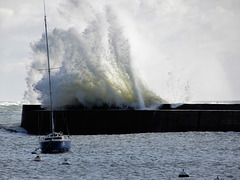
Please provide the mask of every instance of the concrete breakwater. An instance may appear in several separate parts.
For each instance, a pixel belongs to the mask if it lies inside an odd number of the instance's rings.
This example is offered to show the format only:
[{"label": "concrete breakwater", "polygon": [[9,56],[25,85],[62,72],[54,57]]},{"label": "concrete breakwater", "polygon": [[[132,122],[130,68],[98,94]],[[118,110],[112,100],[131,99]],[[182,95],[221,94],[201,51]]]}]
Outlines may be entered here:
[{"label": "concrete breakwater", "polygon": [[[56,120],[55,125],[56,131],[61,131],[66,134],[77,135],[108,134],[142,133],[149,132],[173,132],[196,131],[240,131],[240,104],[184,104],[180,105],[172,104],[163,104],[156,110],[137,110],[129,109],[125,110],[121,109],[104,109],[98,108],[94,109],[74,108],[70,108],[62,110],[54,110],[54,116]],[[39,105],[23,105],[21,127],[25,128],[30,134],[45,134],[51,131],[50,112],[44,109]]]}]

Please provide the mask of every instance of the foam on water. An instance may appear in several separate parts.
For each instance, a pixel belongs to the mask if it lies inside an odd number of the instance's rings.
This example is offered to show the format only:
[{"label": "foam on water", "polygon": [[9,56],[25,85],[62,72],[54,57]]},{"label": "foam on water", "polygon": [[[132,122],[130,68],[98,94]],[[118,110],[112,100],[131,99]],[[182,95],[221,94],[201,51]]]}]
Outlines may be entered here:
[{"label": "foam on water", "polygon": [[24,104],[27,102],[17,101],[0,101],[0,108],[3,108],[5,106],[19,106],[23,104],[24,102]]}]

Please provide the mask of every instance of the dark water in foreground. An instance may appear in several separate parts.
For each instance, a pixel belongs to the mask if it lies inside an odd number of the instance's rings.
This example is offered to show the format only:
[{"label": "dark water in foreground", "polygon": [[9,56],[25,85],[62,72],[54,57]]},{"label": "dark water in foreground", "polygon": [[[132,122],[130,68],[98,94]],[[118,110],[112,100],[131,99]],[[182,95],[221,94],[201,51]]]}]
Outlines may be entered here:
[{"label": "dark water in foreground", "polygon": [[[30,153],[38,146],[38,136],[34,136],[24,133],[19,126],[21,116],[21,106],[12,108],[0,109],[0,169],[0,179],[92,179],[151,179],[170,180],[179,179],[178,175],[183,168],[190,174],[190,178],[182,178],[180,179],[199,180],[212,180],[218,176],[226,180],[240,180],[240,133],[236,132],[195,132],[173,133],[153,133],[139,134],[117,135],[77,136],[72,136],[72,151],[61,154],[40,154],[42,161],[40,162],[33,161],[36,155]],[[68,158],[72,165],[62,165],[64,158]]]}]

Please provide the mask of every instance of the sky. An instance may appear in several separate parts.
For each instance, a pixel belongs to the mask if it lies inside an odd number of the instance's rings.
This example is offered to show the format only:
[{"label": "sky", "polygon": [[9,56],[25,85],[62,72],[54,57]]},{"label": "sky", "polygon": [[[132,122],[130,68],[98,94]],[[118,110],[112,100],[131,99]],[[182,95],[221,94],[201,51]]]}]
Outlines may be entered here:
[{"label": "sky", "polygon": [[[72,0],[66,1],[62,0],[56,1],[50,0],[46,0],[47,7],[48,25],[50,33],[55,28],[67,29],[73,27],[80,31],[84,31],[88,24],[99,14],[103,13],[105,6],[110,7],[118,18],[126,37],[129,41],[131,49],[131,55],[134,60],[136,68],[150,88],[162,98],[172,102],[195,101],[213,101],[240,100],[240,74],[239,70],[240,64],[240,1],[236,0],[197,0],[193,1],[179,0],[135,0],[129,1],[125,0],[113,1],[101,0],[83,1]],[[30,45],[40,40],[44,31],[43,10],[43,2],[40,0],[0,0],[0,101],[25,101],[24,93],[28,91],[26,80],[32,62],[33,52]]]}]

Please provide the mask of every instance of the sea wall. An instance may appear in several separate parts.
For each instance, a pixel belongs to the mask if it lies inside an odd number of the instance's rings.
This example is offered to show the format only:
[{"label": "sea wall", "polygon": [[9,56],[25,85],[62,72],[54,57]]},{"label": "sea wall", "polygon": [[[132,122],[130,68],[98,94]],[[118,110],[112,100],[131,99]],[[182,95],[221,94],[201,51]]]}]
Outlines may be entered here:
[{"label": "sea wall", "polygon": [[[76,109],[76,108],[64,110],[58,110],[54,111],[54,116],[56,120],[55,125],[56,131],[61,131],[66,134],[77,135],[108,134],[138,133],[151,132],[173,132],[196,131],[240,131],[240,105],[216,104],[189,104],[177,105],[163,104],[165,105],[160,105],[158,110],[136,110],[130,109],[126,110],[116,109]],[[23,105],[21,127],[25,128],[30,134],[45,134],[51,131],[50,112],[47,110],[42,109],[40,105]]]}]

